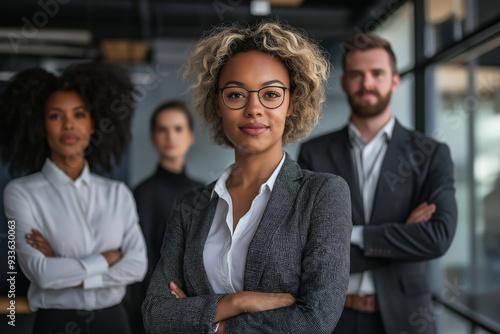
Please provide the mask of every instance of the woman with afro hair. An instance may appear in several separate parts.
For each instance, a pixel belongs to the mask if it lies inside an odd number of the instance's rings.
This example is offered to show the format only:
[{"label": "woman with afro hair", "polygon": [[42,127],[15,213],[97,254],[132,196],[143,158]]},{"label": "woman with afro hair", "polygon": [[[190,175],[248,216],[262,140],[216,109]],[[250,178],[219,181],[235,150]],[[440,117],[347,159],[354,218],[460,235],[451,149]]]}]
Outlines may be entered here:
[{"label": "woman with afro hair", "polygon": [[13,180],[4,189],[4,202],[7,219],[15,221],[17,257],[21,268],[29,280],[28,299],[30,309],[36,312],[33,333],[56,333],[68,331],[86,333],[130,333],[124,308],[121,304],[128,284],[142,280],[146,271],[147,263],[144,239],[139,226],[134,200],[130,191],[123,183],[98,176],[90,171],[96,169],[110,173],[113,162],[118,164],[130,136],[131,106],[120,105],[123,94],[133,94],[133,87],[128,78],[120,68],[102,63],[82,63],[68,67],[60,77],[38,68],[22,71],[12,78],[0,98],[0,153],[4,163],[9,163],[10,175],[30,174]]},{"label": "woman with afro hair", "polygon": [[184,196],[179,200],[167,226],[160,259],[153,275],[143,307],[144,324],[147,333],[332,333],[343,309],[348,284],[350,239],[352,226],[349,188],[340,176],[303,171],[283,150],[283,145],[303,139],[318,122],[324,97],[324,82],[328,76],[329,64],[321,48],[299,31],[278,22],[263,22],[252,27],[226,26],[216,28],[202,38],[191,55],[185,73],[187,78],[193,79],[193,97],[195,110],[208,127],[215,141],[234,150],[235,162],[214,182]]}]

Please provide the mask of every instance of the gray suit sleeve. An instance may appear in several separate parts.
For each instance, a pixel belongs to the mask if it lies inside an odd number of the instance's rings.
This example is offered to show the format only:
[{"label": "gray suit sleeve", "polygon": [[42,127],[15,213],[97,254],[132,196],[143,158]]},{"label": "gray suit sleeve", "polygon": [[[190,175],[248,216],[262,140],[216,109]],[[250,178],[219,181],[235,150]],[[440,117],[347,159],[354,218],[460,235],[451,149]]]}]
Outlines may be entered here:
[{"label": "gray suit sleeve", "polygon": [[186,285],[183,274],[183,265],[185,241],[181,210],[182,204],[176,206],[168,225],[161,252],[161,257],[152,277],[142,309],[145,329],[147,333],[211,333],[214,326],[213,321],[215,317],[217,304],[222,295],[206,295],[177,299],[170,293],[169,284],[172,281],[187,294]]},{"label": "gray suit sleeve", "polygon": [[427,175],[423,192],[419,199],[418,204],[424,201],[436,204],[436,210],[430,221],[412,224],[396,223],[390,223],[374,226],[366,226],[364,230],[364,256],[398,260],[415,261],[428,260],[443,255],[449,247],[454,237],[457,221],[457,206],[455,198],[453,171],[453,165],[449,149],[446,145],[442,144],[436,150]]},{"label": "gray suit sleeve", "polygon": [[302,258],[301,267],[300,287],[296,299],[296,305],[267,311],[243,314],[226,321],[226,333],[320,333],[332,333],[342,312],[349,278],[349,248],[352,225],[349,189],[346,182],[340,177],[329,175],[316,193],[311,193],[309,198],[302,198],[303,201],[314,200],[314,207],[310,215],[305,214],[304,220],[310,220],[310,225]]}]

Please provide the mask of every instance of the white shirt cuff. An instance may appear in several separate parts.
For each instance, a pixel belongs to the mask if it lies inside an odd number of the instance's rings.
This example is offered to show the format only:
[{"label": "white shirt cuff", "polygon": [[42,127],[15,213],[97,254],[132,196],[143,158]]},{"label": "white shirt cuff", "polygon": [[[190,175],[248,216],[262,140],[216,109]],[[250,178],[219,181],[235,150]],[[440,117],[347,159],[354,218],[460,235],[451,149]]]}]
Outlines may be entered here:
[{"label": "white shirt cuff", "polygon": [[353,227],[351,237],[351,244],[358,246],[363,249],[364,247],[364,235],[363,237],[364,226],[356,225],[354,226]]},{"label": "white shirt cuff", "polygon": [[217,323],[212,325],[211,332],[212,333],[216,333],[218,330],[221,322],[220,321]]},{"label": "white shirt cuff", "polygon": [[87,272],[88,276],[89,277],[102,274],[108,271],[109,265],[108,267],[108,263],[104,257],[100,254],[94,254],[84,258],[80,259],[81,264],[82,264]]},{"label": "white shirt cuff", "polygon": [[101,287],[103,287],[103,279],[102,275],[97,275],[89,277],[83,280],[83,288],[86,289],[93,289]]}]

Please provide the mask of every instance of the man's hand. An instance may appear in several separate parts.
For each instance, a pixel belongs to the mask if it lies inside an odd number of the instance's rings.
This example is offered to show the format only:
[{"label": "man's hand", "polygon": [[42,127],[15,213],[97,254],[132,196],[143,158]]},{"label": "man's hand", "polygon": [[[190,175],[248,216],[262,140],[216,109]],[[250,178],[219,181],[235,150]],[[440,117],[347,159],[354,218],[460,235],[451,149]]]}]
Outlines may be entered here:
[{"label": "man's hand", "polygon": [[411,224],[425,222],[430,220],[432,216],[436,209],[436,208],[435,204],[428,204],[427,202],[423,202],[416,208],[411,212],[406,222],[406,224]]}]

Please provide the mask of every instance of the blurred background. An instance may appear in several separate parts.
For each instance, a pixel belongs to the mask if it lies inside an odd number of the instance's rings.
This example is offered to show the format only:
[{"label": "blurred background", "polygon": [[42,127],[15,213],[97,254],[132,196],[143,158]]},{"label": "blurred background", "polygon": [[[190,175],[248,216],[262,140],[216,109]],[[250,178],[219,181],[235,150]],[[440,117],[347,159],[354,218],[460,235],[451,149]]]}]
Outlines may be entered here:
[{"label": "blurred background", "polygon": [[[392,111],[404,126],[419,130],[449,145],[454,159],[459,219],[457,232],[453,244],[445,256],[432,262],[435,303],[425,310],[418,310],[417,319],[436,323],[440,333],[500,333],[500,0],[392,0],[386,1],[364,0],[271,0],[265,1],[229,0],[1,0],[0,5],[0,92],[13,74],[36,65],[59,74],[68,64],[90,60],[103,60],[122,64],[129,72],[137,91],[136,98],[138,102],[133,121],[133,137],[124,162],[116,167],[111,177],[124,181],[131,189],[156,169],[157,158],[149,140],[149,118],[157,104],[172,98],[190,100],[186,83],[181,80],[179,73],[190,49],[207,29],[225,22],[253,23],[263,18],[278,18],[304,30],[330,53],[333,68],[327,89],[327,99],[320,124],[309,138],[340,128],[347,122],[349,111],[347,101],[340,88],[340,42],[349,35],[361,32],[374,32],[389,40],[395,51],[402,82],[392,101]],[[187,158],[187,175],[207,183],[216,179],[233,160],[232,151],[215,146],[200,127],[196,125],[196,141]],[[7,268],[7,228],[2,199],[0,206],[0,268]],[[31,325],[32,314],[18,307],[14,333],[25,333]],[[7,292],[6,269],[0,269],[0,314],[6,313]],[[16,296],[25,295],[28,282],[17,275]],[[0,190],[9,182],[6,165],[0,167]],[[284,148],[292,157],[297,158],[299,144]],[[2,314],[0,324],[2,334],[6,328],[6,317]]]}]

